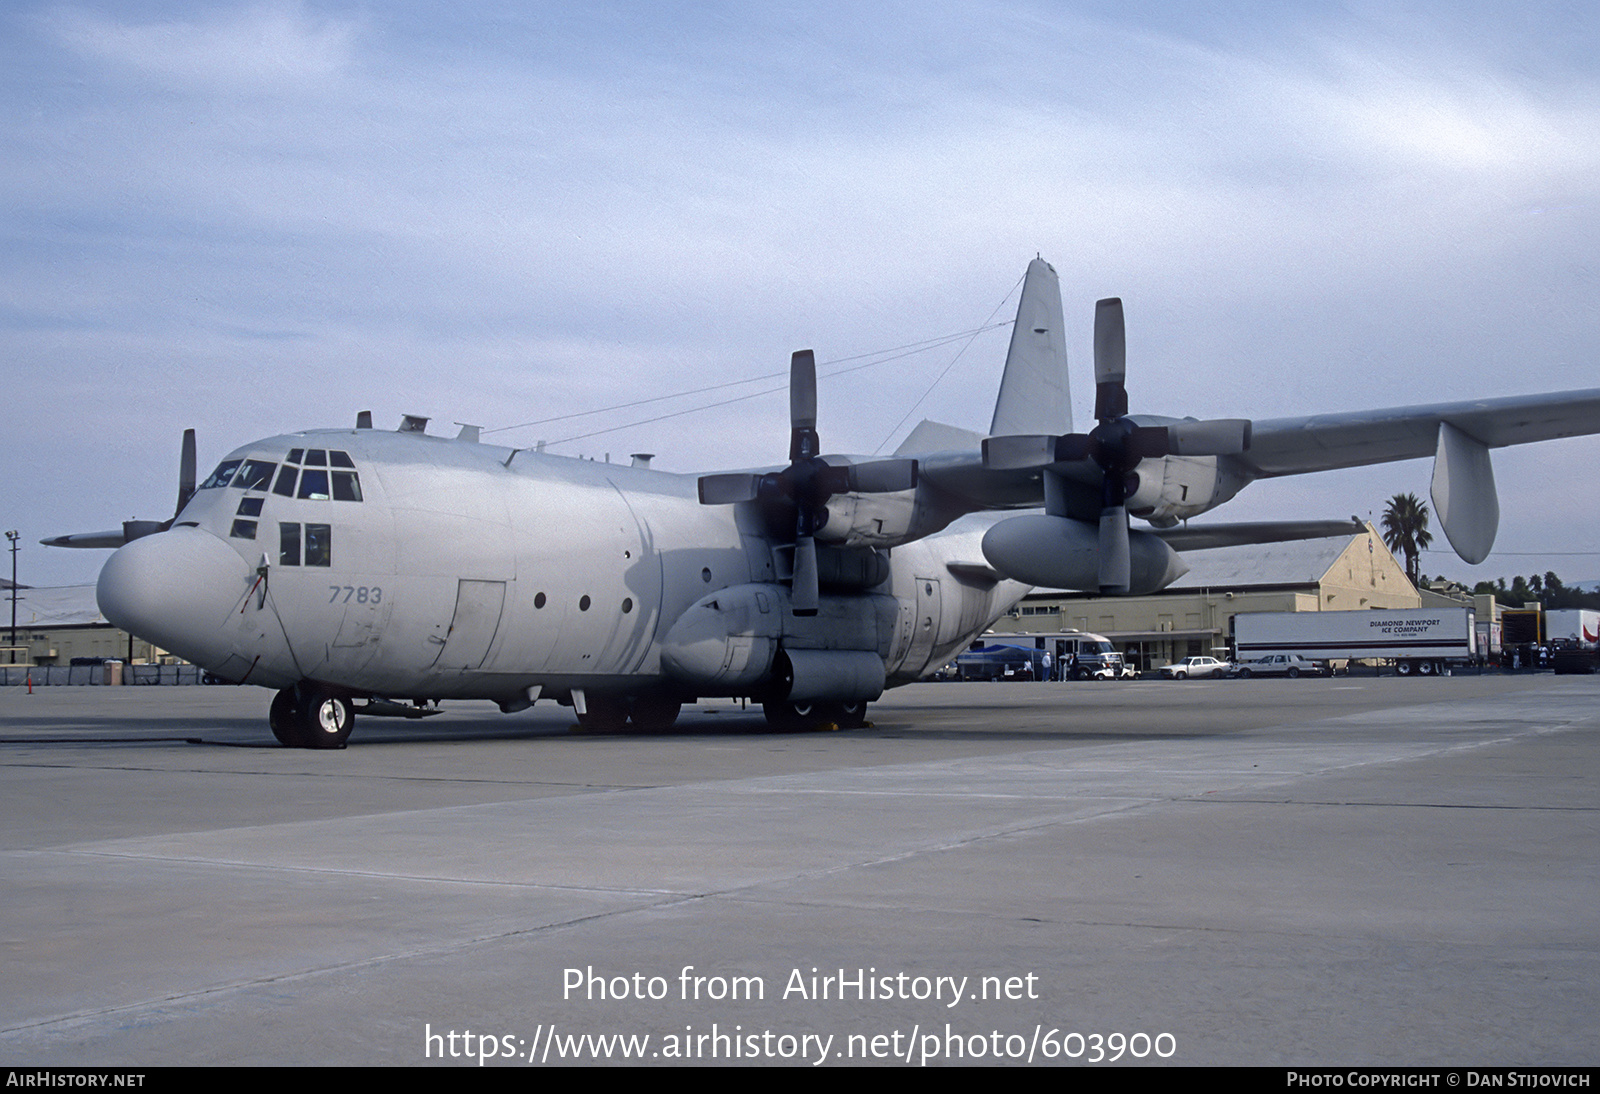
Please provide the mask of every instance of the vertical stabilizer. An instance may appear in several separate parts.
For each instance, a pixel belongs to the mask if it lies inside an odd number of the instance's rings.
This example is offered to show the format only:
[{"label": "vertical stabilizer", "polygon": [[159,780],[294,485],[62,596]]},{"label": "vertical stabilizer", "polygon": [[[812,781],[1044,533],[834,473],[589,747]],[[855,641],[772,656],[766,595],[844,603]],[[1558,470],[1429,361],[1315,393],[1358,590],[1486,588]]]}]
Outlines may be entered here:
[{"label": "vertical stabilizer", "polygon": [[1057,434],[1071,433],[1072,425],[1062,307],[1057,272],[1041,258],[1034,259],[1027,269],[1003,377],[989,433],[995,436]]}]

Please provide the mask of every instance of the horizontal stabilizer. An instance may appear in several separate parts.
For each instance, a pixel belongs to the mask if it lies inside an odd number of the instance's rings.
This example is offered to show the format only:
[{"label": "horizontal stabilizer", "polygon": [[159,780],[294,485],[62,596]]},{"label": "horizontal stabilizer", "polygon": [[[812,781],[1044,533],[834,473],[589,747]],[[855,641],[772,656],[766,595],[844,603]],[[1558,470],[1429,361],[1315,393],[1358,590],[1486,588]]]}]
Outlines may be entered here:
[{"label": "horizontal stabilizer", "polygon": [[903,456],[937,452],[949,452],[975,450],[982,444],[983,435],[972,431],[924,419],[918,424],[896,450],[894,455]]},{"label": "horizontal stabilizer", "polygon": [[996,585],[1005,577],[987,563],[952,561],[945,564],[947,571],[960,580],[976,585],[986,587]]}]

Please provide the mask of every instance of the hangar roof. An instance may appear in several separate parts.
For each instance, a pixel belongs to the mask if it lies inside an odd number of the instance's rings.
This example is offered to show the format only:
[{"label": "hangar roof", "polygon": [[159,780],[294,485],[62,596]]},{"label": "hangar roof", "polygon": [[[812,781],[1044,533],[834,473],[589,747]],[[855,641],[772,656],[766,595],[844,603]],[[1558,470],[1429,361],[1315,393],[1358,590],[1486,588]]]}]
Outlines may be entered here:
[{"label": "hangar roof", "polygon": [[[96,600],[96,589],[93,584],[55,587],[22,587],[17,592],[17,626],[34,628],[70,626],[109,625],[104,616],[100,614]],[[9,624],[10,589],[0,592],[0,612],[5,612],[5,618],[0,619],[0,628]]]},{"label": "hangar roof", "polygon": [[1359,536],[1344,535],[1332,538],[1237,546],[1183,552],[1183,559],[1191,569],[1164,592],[1210,588],[1237,588],[1257,586],[1315,585],[1320,582],[1339,557]]}]

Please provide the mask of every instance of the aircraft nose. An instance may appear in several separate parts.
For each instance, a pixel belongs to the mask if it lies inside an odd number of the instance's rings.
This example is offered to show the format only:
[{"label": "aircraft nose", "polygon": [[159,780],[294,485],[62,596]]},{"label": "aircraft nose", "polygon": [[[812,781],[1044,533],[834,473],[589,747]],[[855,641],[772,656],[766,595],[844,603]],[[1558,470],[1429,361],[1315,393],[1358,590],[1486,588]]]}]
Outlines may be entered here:
[{"label": "aircraft nose", "polygon": [[118,549],[105,564],[97,582],[97,599],[101,613],[115,626],[199,664],[216,651],[217,637],[255,578],[251,568],[231,547],[213,535],[197,528],[181,527],[135,540]]}]

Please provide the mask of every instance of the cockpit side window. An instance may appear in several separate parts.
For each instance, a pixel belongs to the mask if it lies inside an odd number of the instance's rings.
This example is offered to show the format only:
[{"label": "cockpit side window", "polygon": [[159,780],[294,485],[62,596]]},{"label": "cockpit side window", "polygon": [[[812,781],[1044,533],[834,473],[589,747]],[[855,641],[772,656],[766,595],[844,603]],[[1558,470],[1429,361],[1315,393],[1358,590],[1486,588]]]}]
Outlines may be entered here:
[{"label": "cockpit side window", "polygon": [[244,465],[232,484],[235,488],[264,491],[269,488],[277,465],[271,462],[250,458]]},{"label": "cockpit side window", "polygon": [[294,496],[298,472],[297,468],[285,464],[280,472],[273,493],[289,498]]},{"label": "cockpit side window", "polygon": [[331,565],[331,527],[326,524],[306,524],[305,529],[305,565],[327,567]]},{"label": "cockpit side window", "polygon": [[200,489],[208,489],[219,488],[227,486],[243,461],[236,459],[222,462],[208,479],[200,485]]},{"label": "cockpit side window", "polygon": [[283,565],[296,566],[300,565],[301,553],[301,527],[299,523],[280,523],[280,541],[279,564]]},{"label": "cockpit side window", "polygon": [[[331,567],[331,526],[326,524],[287,522],[280,524],[279,566],[308,566]],[[302,541],[302,527],[304,536]]]}]

